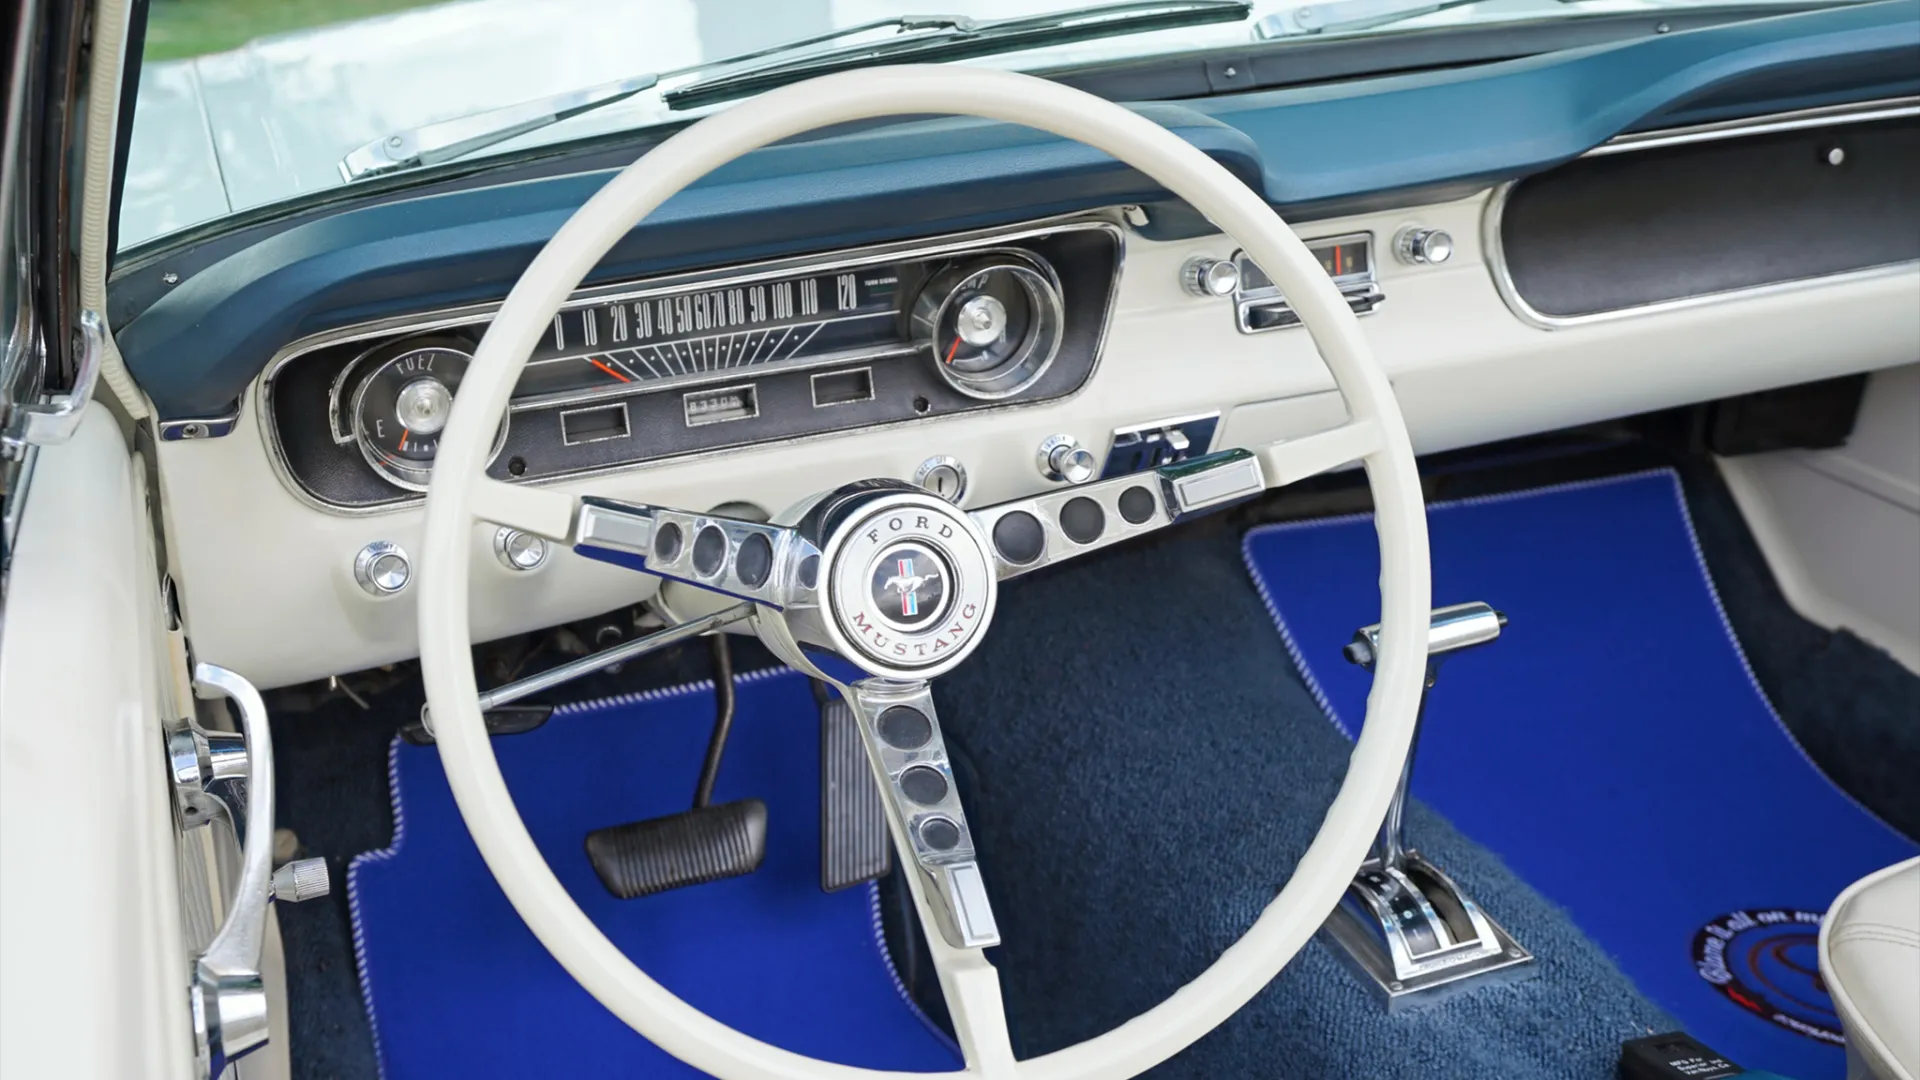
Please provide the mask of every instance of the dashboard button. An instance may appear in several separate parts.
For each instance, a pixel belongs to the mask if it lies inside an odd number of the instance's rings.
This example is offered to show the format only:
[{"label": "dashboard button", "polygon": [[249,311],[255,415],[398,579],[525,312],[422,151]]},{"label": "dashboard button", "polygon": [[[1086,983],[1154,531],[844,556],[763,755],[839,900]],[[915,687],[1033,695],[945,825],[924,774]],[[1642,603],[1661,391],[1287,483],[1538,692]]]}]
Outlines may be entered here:
[{"label": "dashboard button", "polygon": [[1402,261],[1411,265],[1426,265],[1446,262],[1454,252],[1452,236],[1443,230],[1411,227],[1401,231],[1397,236],[1395,246],[1396,253]]},{"label": "dashboard button", "polygon": [[1181,273],[1181,283],[1184,289],[1193,295],[1203,297],[1223,297],[1232,295],[1240,286],[1240,275],[1238,265],[1232,260],[1200,256],[1188,260],[1183,266]]},{"label": "dashboard button", "polygon": [[1003,516],[995,523],[992,533],[993,544],[998,554],[1009,562],[1024,565],[1035,562],[1045,550],[1045,533],[1041,522],[1033,515],[1025,511],[1014,511]]},{"label": "dashboard button", "polygon": [[1054,434],[1043,440],[1038,449],[1037,462],[1042,476],[1050,481],[1082,484],[1094,478],[1098,471],[1098,460],[1092,452],[1081,446],[1073,436],[1066,434]]},{"label": "dashboard button", "polygon": [[493,547],[498,560],[510,570],[525,572],[537,569],[546,561],[549,548],[544,538],[518,529],[502,526],[495,533]]},{"label": "dashboard button", "polygon": [[399,546],[385,541],[375,541],[367,545],[357,554],[354,564],[354,572],[357,583],[369,594],[378,597],[387,597],[401,592],[411,580],[411,567],[409,558]]}]

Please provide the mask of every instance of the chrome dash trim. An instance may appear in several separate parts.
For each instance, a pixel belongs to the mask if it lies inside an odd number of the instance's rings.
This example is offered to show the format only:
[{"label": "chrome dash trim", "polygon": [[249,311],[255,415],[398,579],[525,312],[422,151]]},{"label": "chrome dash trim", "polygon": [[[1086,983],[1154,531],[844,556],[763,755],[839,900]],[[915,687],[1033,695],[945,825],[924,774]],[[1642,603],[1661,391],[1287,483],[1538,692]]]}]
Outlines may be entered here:
[{"label": "chrome dash trim", "polygon": [[1803,109],[1757,117],[1620,135],[1585,153],[1581,157],[1597,157],[1671,146],[1800,130],[1837,124],[1860,123],[1899,118],[1920,114],[1920,96],[1908,96],[1863,103]]},{"label": "chrome dash trim", "polygon": [[[756,280],[889,261],[977,253],[1005,245],[1077,231],[1105,232],[1114,242],[1114,262],[1086,379],[1069,394],[1043,402],[1010,402],[994,406],[1002,411],[1054,404],[1077,397],[1097,377],[1111,330],[1125,266],[1127,230],[1120,207],[1046,217],[1028,222],[956,233],[936,238],[908,240],[621,282],[575,291],[561,309],[709,287],[714,283]],[[369,350],[383,339],[460,328],[486,322],[503,302],[488,302],[384,319],[320,332],[289,343],[272,356],[258,378],[255,412],[273,471],[285,489],[304,506],[334,515],[356,517],[398,512],[420,505],[424,495],[396,488],[393,499],[357,507],[329,502],[308,491],[292,473],[273,413],[274,380],[288,364],[319,349],[355,341],[369,341]],[[522,482],[545,485],[774,448],[812,440],[850,435],[906,421],[888,422],[583,469]],[[866,356],[842,355],[781,370],[795,370],[858,359],[879,359],[912,351],[910,346],[898,346]],[[528,407],[573,404],[553,396]],[[346,366],[357,367],[366,350]],[[337,434],[330,416],[329,431]]]},{"label": "chrome dash trim", "polygon": [[[1538,311],[1522,296],[1512,276],[1501,231],[1507,202],[1517,180],[1495,186],[1482,216],[1481,239],[1488,269],[1502,301],[1520,321],[1536,329],[1553,331],[1630,318],[1650,316],[1740,300],[1759,299],[1821,287],[1841,286],[1899,276],[1920,269],[1920,259],[1686,296],[1584,314],[1560,316]],[[1618,136],[1580,157],[1598,157],[1693,143],[1716,141],[1841,124],[1853,124],[1920,115],[1920,96],[1773,114],[1769,116]]]},{"label": "chrome dash trim", "polygon": [[236,400],[230,410],[216,415],[159,421],[157,425],[160,441],[176,441],[221,438],[230,434],[237,427],[244,408],[244,389],[240,400]]}]

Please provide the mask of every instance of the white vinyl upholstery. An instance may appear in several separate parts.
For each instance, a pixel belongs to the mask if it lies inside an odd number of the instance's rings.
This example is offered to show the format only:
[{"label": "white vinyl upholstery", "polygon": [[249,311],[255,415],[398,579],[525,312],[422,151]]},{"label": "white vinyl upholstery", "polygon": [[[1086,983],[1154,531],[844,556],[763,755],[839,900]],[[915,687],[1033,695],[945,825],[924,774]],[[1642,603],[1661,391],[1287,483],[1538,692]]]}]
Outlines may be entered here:
[{"label": "white vinyl upholstery", "polygon": [[1867,876],[1849,887],[1833,902],[1819,937],[1819,966],[1843,1025],[1848,1042],[1849,1080],[1913,1080],[1920,1075],[1920,857]]}]

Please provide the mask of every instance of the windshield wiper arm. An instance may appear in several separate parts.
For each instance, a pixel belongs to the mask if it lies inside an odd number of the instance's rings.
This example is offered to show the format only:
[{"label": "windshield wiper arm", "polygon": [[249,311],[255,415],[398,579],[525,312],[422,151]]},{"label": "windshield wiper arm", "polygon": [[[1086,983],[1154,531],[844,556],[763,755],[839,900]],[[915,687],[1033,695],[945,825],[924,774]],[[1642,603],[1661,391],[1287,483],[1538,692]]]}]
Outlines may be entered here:
[{"label": "windshield wiper arm", "polygon": [[1213,23],[1241,21],[1249,16],[1253,5],[1247,0],[1128,0],[1124,2],[1046,14],[985,21],[954,17],[924,20],[931,24],[921,32],[836,48],[722,74],[665,92],[661,98],[672,109],[688,109],[746,96],[819,75],[885,64],[952,61],[1041,47]]},{"label": "windshield wiper arm", "polygon": [[903,32],[964,31],[975,24],[961,16],[899,16],[876,20],[804,39],[663,72],[647,73],[387,134],[368,142],[348,153],[339,163],[340,175],[348,182],[388,172],[447,162],[511,138],[629,98],[653,87],[663,79],[751,61],[890,27]]}]

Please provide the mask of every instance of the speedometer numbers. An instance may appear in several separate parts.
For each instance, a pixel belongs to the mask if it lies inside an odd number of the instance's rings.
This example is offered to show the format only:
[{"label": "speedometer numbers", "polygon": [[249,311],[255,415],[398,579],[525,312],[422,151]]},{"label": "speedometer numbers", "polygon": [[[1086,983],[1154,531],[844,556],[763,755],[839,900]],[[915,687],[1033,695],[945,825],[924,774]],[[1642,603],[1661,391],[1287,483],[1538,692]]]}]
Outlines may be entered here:
[{"label": "speedometer numbers", "polygon": [[[415,339],[368,353],[357,366],[361,371],[351,407],[354,438],[367,462],[388,481],[410,490],[424,490],[454,396],[472,358],[463,342],[425,342]],[[497,453],[506,431],[504,419],[493,450]]]},{"label": "speedometer numbers", "polygon": [[955,389],[974,398],[993,400],[1017,394],[1040,377],[1057,353],[1063,332],[1062,306],[1058,287],[1045,263],[1012,253],[960,262],[934,273],[916,299],[910,319],[915,340],[927,348],[940,376]]}]

